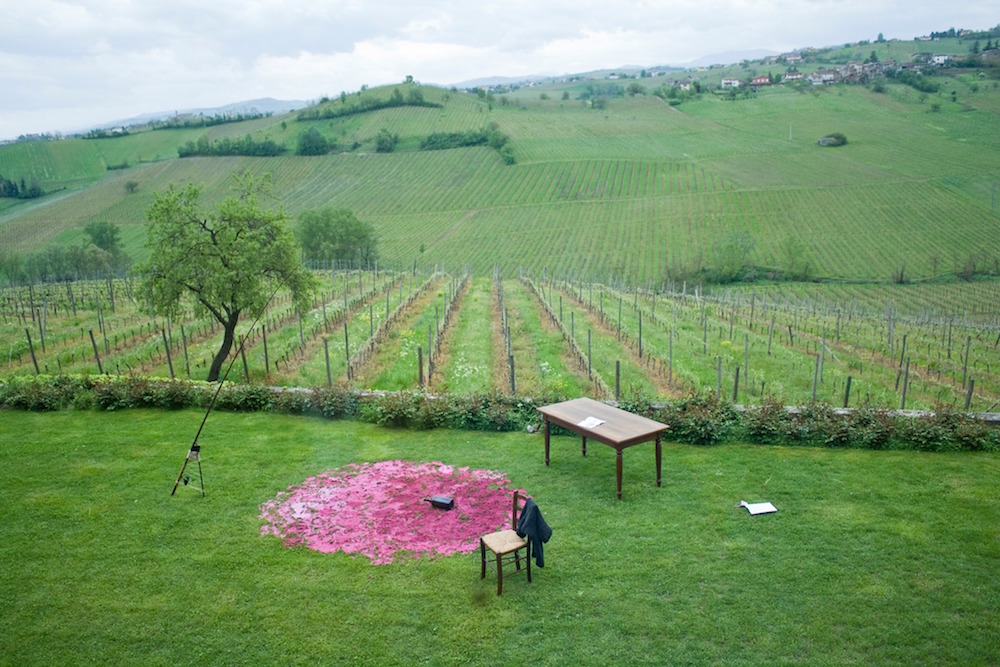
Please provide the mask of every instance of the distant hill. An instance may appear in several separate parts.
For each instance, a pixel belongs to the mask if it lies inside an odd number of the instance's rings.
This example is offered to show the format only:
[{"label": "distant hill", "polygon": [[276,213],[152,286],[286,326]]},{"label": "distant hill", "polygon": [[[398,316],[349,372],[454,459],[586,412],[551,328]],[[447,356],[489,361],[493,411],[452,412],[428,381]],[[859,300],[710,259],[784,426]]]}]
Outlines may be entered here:
[{"label": "distant hill", "polygon": [[689,68],[700,67],[714,65],[728,65],[745,61],[760,60],[772,56],[780,55],[779,52],[765,49],[749,49],[751,50],[729,51],[710,54],[688,62],[676,65],[680,67]]},{"label": "distant hill", "polygon": [[115,127],[141,125],[152,121],[163,120],[179,115],[200,115],[211,116],[230,113],[250,113],[254,112],[266,114],[284,113],[304,108],[313,102],[300,100],[280,100],[272,98],[260,98],[258,99],[236,102],[216,107],[193,108],[145,113],[137,116],[105,122],[81,131],[85,132],[91,129],[106,129]]}]

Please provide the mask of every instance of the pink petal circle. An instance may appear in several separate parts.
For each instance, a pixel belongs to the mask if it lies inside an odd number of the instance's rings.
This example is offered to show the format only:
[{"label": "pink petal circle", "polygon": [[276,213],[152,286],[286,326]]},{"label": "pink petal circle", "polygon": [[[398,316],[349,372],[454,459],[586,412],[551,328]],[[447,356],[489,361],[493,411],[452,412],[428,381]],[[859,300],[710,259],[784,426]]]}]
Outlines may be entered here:
[{"label": "pink petal circle", "polygon": [[[303,546],[325,553],[339,551],[367,556],[373,564],[390,564],[398,555],[445,555],[471,552],[477,548],[479,537],[509,525],[513,492],[505,475],[494,471],[458,468],[438,462],[418,463],[396,460],[373,463],[352,464],[310,477],[260,506],[261,534],[281,536],[286,546]],[[449,496],[455,500],[453,510],[437,509],[423,499],[434,495]]]}]

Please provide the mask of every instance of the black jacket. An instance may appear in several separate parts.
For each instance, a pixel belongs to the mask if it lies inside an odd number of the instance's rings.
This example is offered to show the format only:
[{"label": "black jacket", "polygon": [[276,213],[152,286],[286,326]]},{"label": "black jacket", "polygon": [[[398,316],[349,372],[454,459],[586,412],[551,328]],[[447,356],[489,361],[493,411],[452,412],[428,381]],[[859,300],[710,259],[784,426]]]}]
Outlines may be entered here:
[{"label": "black jacket", "polygon": [[544,567],[544,562],[542,544],[549,541],[553,532],[543,518],[536,504],[532,499],[528,499],[518,521],[516,532],[520,537],[529,539],[538,567]]}]

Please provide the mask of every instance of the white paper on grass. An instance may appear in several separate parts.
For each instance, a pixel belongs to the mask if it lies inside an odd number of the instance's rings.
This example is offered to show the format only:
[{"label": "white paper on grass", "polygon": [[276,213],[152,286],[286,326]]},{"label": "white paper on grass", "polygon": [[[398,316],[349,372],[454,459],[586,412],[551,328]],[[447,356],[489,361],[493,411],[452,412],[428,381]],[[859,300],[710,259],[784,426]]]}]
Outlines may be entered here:
[{"label": "white paper on grass", "polygon": [[738,506],[747,508],[750,514],[753,515],[776,512],[777,511],[771,502],[753,503],[749,503],[741,500]]},{"label": "white paper on grass", "polygon": [[583,420],[577,425],[586,428],[593,428],[601,424],[605,423],[604,420],[591,416]]}]

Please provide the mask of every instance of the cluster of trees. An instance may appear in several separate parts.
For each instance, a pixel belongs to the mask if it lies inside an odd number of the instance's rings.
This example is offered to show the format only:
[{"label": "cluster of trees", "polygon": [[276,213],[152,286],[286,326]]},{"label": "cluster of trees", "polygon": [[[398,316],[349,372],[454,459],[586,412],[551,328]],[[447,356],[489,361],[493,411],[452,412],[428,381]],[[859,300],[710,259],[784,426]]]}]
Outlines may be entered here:
[{"label": "cluster of trees", "polygon": [[940,88],[939,84],[935,82],[928,76],[924,76],[921,72],[917,71],[897,69],[889,69],[884,73],[889,77],[895,79],[897,82],[905,84],[921,92],[928,93],[934,93],[938,92]]},{"label": "cluster of trees", "polygon": [[10,285],[26,281],[35,282],[47,282],[99,277],[115,274],[122,275],[128,268],[131,261],[121,244],[119,227],[110,222],[92,222],[83,229],[88,241],[67,247],[51,246],[34,254],[22,257],[8,250],[0,251],[0,270]]},{"label": "cluster of trees", "polygon": [[328,140],[316,127],[310,127],[299,135],[297,143],[296,154],[306,156],[324,155],[336,148],[335,142]]},{"label": "cluster of trees", "polygon": [[700,82],[695,81],[691,83],[689,90],[683,90],[679,87],[675,85],[668,86],[663,85],[653,90],[653,94],[660,98],[669,104],[676,105],[685,100],[693,98],[701,94],[702,87]]},{"label": "cluster of trees", "polygon": [[118,137],[129,136],[129,131],[124,128],[114,131],[103,128],[98,129],[93,129],[87,132],[83,137],[85,139],[97,139]]},{"label": "cluster of trees", "polygon": [[396,87],[388,99],[384,99],[370,96],[348,103],[346,94],[342,94],[340,106],[325,106],[321,108],[316,107],[301,111],[296,118],[300,121],[321,120],[338,118],[382,109],[406,106],[413,106],[441,108],[441,104],[429,102],[424,99],[422,91],[416,87],[410,87],[405,95]]},{"label": "cluster of trees", "polygon": [[177,149],[180,158],[195,156],[236,156],[272,157],[284,153],[286,148],[268,137],[258,141],[248,134],[241,139],[224,138],[213,142],[203,135],[196,141],[189,141]]},{"label": "cluster of trees", "polygon": [[211,116],[177,117],[166,120],[152,121],[148,124],[153,130],[168,129],[187,129],[201,127],[209,127],[229,123],[235,123],[267,117],[271,115],[255,111],[244,113],[238,113],[216,114]]},{"label": "cluster of trees", "polygon": [[23,176],[20,180],[20,183],[7,179],[0,175],[0,197],[5,198],[30,199],[39,197],[44,194],[36,179],[32,177],[30,184],[26,184]]},{"label": "cluster of trees", "polygon": [[433,133],[420,142],[420,150],[439,150],[455,148],[487,145],[498,151],[506,164],[513,164],[515,160],[512,148],[509,144],[509,136],[498,130],[498,125],[493,121],[488,128],[463,132],[443,132]]},{"label": "cluster of trees", "polygon": [[440,150],[456,148],[486,145],[489,139],[487,132],[484,130],[470,130],[465,132],[438,132],[430,134],[425,139],[420,142],[420,150]]},{"label": "cluster of trees", "polygon": [[398,134],[390,133],[386,128],[381,129],[376,138],[376,152],[383,153],[393,152],[399,140]]},{"label": "cluster of trees", "polygon": [[378,260],[378,237],[374,228],[370,223],[359,220],[350,209],[328,207],[320,210],[308,210],[300,213],[296,233],[302,248],[303,259],[318,266],[327,266],[331,262],[362,267],[372,266]]}]

